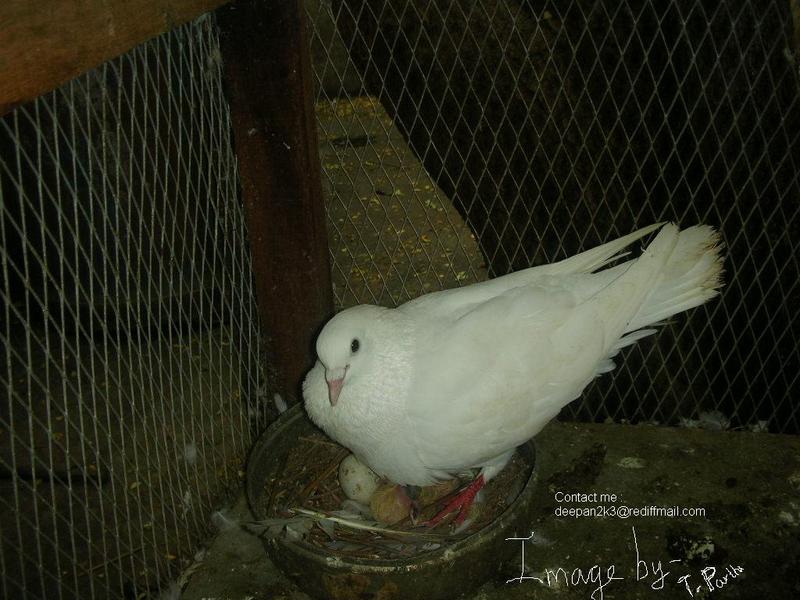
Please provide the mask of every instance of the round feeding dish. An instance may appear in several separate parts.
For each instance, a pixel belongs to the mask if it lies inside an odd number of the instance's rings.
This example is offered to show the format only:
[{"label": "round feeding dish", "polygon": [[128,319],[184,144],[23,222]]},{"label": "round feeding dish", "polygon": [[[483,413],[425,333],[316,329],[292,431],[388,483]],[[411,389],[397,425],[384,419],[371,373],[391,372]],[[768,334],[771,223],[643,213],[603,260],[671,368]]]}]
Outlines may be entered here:
[{"label": "round feeding dish", "polygon": [[[365,599],[386,600],[412,598],[444,600],[470,592],[490,579],[503,577],[504,568],[519,561],[519,544],[505,539],[529,533],[531,525],[527,515],[533,496],[537,474],[534,443],[530,441],[516,450],[524,466],[516,492],[509,488],[507,504],[487,523],[481,525],[477,518],[474,532],[467,531],[437,544],[422,545],[420,551],[410,556],[391,557],[351,556],[331,544],[330,548],[285,535],[263,536],[264,546],[273,563],[305,592],[314,597],[335,600]],[[287,411],[259,438],[248,460],[246,489],[249,503],[257,520],[274,518],[277,491],[284,480],[288,462],[297,461],[298,453],[309,454],[303,446],[310,437],[322,435],[299,405]],[[447,534],[447,527],[439,527],[431,532]],[[281,495],[277,504],[286,499]]]}]

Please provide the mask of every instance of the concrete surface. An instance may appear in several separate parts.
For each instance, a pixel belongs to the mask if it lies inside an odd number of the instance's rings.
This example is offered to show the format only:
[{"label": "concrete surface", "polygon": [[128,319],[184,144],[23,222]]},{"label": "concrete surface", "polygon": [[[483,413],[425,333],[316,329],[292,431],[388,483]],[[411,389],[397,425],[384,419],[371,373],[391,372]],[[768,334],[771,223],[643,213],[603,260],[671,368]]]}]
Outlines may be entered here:
[{"label": "concrete surface", "polygon": [[447,197],[437,186],[408,146],[377,98],[365,96],[330,102],[319,102],[316,107],[324,192],[326,200],[328,238],[331,251],[331,270],[335,301],[338,309],[363,303],[393,306],[428,292],[470,284],[487,279],[487,270],[474,235]]}]

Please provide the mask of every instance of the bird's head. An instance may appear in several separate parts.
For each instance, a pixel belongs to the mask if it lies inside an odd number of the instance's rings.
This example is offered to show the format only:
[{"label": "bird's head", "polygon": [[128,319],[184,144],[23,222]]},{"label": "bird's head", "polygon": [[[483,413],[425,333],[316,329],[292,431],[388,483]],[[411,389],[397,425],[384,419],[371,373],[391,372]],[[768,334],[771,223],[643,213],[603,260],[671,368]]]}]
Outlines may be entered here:
[{"label": "bird's head", "polygon": [[316,347],[318,358],[325,370],[325,378],[328,388],[328,395],[331,406],[336,405],[343,388],[351,382],[357,380],[368,372],[369,364],[374,356],[375,332],[380,313],[386,309],[368,305],[361,305],[343,311],[328,322],[318,337]]}]

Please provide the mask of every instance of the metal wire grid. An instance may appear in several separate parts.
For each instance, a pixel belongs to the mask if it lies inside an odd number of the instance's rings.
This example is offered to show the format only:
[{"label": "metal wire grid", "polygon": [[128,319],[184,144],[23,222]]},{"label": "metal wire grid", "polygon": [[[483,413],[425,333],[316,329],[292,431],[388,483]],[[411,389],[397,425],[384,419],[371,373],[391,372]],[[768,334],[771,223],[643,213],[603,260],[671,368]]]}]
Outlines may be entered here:
[{"label": "metal wire grid", "polygon": [[[800,432],[800,413],[794,401],[800,367],[797,312],[799,264],[795,246],[799,210],[800,103],[798,97],[800,18],[793,24],[788,3],[775,0],[711,3],[696,0],[552,3],[505,0],[367,2],[363,0],[323,0],[309,5],[323,162],[327,191],[333,272],[339,306],[362,302],[397,304],[432,288],[465,284],[492,275],[562,258],[654,221],[705,222],[719,227],[727,245],[726,286],[721,299],[675,319],[657,335],[624,353],[614,374],[597,380],[582,400],[564,410],[569,418],[647,421],[675,424],[701,416],[708,425]],[[381,176],[400,188],[409,176],[380,158],[387,151],[418,179],[419,162],[438,196],[449,197],[460,216],[418,235],[407,257],[375,236],[389,212],[380,196]],[[426,223],[429,195],[420,191],[396,202],[406,223]],[[453,250],[469,255],[465,276],[434,279],[434,286],[409,285],[431,272],[452,273]],[[365,140],[363,149],[325,163],[326,144],[343,136]],[[362,106],[379,101],[392,123],[374,127]],[[460,235],[450,235],[467,224],[480,242],[480,252]],[[377,199],[384,211],[365,220]],[[329,107],[348,107],[331,120]],[[402,131],[403,141],[391,137],[393,126]],[[422,265],[413,260],[424,250]]]},{"label": "metal wire grid", "polygon": [[202,18],[147,43],[0,119],[0,256],[3,262],[0,301],[0,381],[5,397],[0,406],[0,595],[6,598],[133,598],[158,589],[188,564],[208,530],[210,511],[236,486],[252,430],[248,418],[257,408],[260,358],[258,326],[242,210],[237,197],[237,170],[231,144],[228,108],[222,94],[218,38],[212,18]]}]

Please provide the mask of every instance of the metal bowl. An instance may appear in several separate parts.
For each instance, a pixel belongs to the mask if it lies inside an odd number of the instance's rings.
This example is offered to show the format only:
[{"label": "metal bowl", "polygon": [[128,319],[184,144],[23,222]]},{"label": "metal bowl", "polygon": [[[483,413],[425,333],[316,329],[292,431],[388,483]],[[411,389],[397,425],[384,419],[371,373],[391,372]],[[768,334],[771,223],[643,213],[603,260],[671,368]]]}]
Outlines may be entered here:
[{"label": "metal bowl", "polygon": [[[473,534],[454,543],[405,559],[371,559],[342,557],[316,548],[279,538],[264,539],[264,546],[273,563],[305,592],[316,598],[336,600],[385,600],[415,598],[442,600],[470,592],[489,580],[502,574],[511,561],[516,563],[520,560],[519,543],[505,539],[530,532],[530,523],[527,517],[537,477],[534,443],[530,441],[517,450],[528,455],[532,466],[525,485],[515,500],[492,522]],[[275,477],[279,478],[286,459],[299,437],[318,431],[307,417],[301,406],[297,405],[284,413],[257,441],[248,460],[246,491],[249,503],[258,520],[267,516],[258,512],[263,505],[259,500],[265,493],[266,483]]]}]

